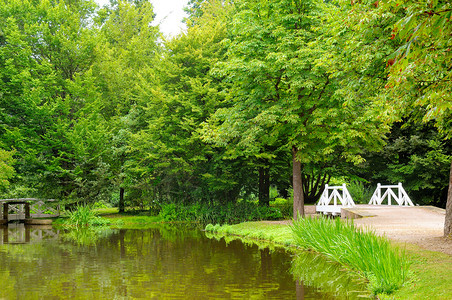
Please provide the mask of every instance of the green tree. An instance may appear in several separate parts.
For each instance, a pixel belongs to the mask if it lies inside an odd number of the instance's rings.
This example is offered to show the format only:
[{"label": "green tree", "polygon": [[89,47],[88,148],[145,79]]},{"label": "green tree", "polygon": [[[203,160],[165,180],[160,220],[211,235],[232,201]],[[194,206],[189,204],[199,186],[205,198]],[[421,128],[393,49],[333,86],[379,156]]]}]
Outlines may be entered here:
[{"label": "green tree", "polygon": [[[398,46],[390,53],[385,52],[380,58],[384,58],[387,72],[387,81],[383,90],[379,93],[380,103],[389,105],[382,105],[381,116],[391,122],[400,121],[402,117],[409,116],[421,119],[425,122],[433,121],[442,135],[448,140],[451,135],[451,103],[450,99],[451,57],[450,45],[451,25],[451,5],[449,1],[419,1],[407,0],[399,1],[387,0],[385,1],[352,1],[351,6],[345,1],[339,1],[341,6],[348,7],[353,11],[347,23],[363,36],[375,30],[375,24],[385,20],[385,29],[380,36],[369,43],[374,47],[373,51],[361,47],[362,41],[358,39],[350,42],[355,48],[360,48],[359,57],[365,58],[366,62],[372,63],[382,62],[376,57],[372,57],[373,53],[378,53],[377,45],[394,43]],[[449,235],[452,230],[452,184],[449,178],[449,189],[446,210],[445,235]]]},{"label": "green tree", "polygon": [[230,38],[224,42],[228,44],[228,60],[217,65],[216,72],[227,77],[232,84],[230,106],[216,111],[205,130],[205,139],[221,144],[237,140],[237,145],[244,148],[251,154],[257,155],[267,146],[275,146],[292,154],[294,201],[294,219],[299,214],[304,215],[304,202],[302,186],[302,165],[331,162],[338,157],[356,163],[363,159],[358,155],[365,147],[378,147],[381,143],[381,136],[378,124],[367,111],[371,106],[366,99],[355,98],[351,100],[340,93],[338,75],[330,72],[325,62],[334,46],[329,47],[319,39],[319,30],[323,25],[320,16],[324,8],[320,2],[312,1],[257,1],[238,1],[231,28]]},{"label": "green tree", "polygon": [[55,3],[44,1],[27,1],[15,0],[0,2],[1,45],[0,50],[1,78],[2,138],[6,147],[14,147],[16,151],[18,177],[15,183],[25,185],[40,192],[39,196],[46,196],[60,198],[69,196],[76,190],[77,167],[81,158],[76,156],[74,146],[69,139],[80,120],[85,120],[85,116],[95,114],[95,94],[88,72],[94,58],[93,50],[97,42],[97,30],[90,25],[95,7],[94,3],[87,1],[78,1],[68,4],[63,2]]},{"label": "green tree", "polygon": [[[452,70],[451,63],[452,59],[451,46],[452,22],[451,24],[452,4],[448,1],[418,1],[406,0],[401,2],[393,1],[385,1],[382,10],[387,11],[403,11],[405,16],[392,25],[393,30],[391,38],[400,39],[402,45],[394,54],[388,64],[390,74],[385,95],[390,99],[394,99],[394,104],[403,112],[418,107],[424,110],[423,121],[434,121],[439,130],[450,140],[452,133],[452,113],[451,86]],[[446,208],[446,216],[444,234],[448,237],[452,232],[452,162],[451,162],[448,197]]]},{"label": "green tree", "polygon": [[125,189],[132,189],[137,186],[137,174],[133,169],[134,159],[138,159],[131,154],[130,146],[130,140],[133,134],[145,127],[146,123],[144,119],[146,108],[150,102],[155,102],[156,95],[153,91],[158,84],[156,77],[156,67],[159,63],[160,49],[158,42],[160,35],[158,27],[150,25],[155,16],[152,5],[148,2],[134,2],[120,1],[100,12],[103,17],[99,19],[103,41],[97,47],[98,58],[92,68],[97,81],[102,100],[102,115],[108,121],[111,137],[109,154],[107,160],[111,169],[111,184],[119,190],[119,209],[122,213],[125,208]]},{"label": "green tree", "polygon": [[447,198],[447,194],[449,170],[452,150],[450,143],[446,143],[441,134],[433,127],[433,123],[425,124],[414,123],[415,121],[408,117],[404,123],[397,123],[393,125],[391,132],[388,136],[386,145],[381,152],[375,153],[364,154],[366,161],[364,164],[355,170],[357,175],[368,180],[373,187],[378,183],[389,184],[395,184],[402,181],[404,187],[414,202],[423,205],[433,205],[441,207],[445,207]]},{"label": "green tree", "polygon": [[137,154],[139,166],[154,185],[159,198],[164,200],[207,201],[219,201],[224,202],[236,199],[250,176],[246,162],[240,158],[228,157],[223,149],[212,147],[201,140],[198,128],[224,101],[224,96],[221,92],[223,84],[221,80],[210,75],[211,68],[224,57],[225,49],[221,42],[226,36],[226,22],[230,13],[230,6],[219,1],[211,1],[202,6],[203,12],[199,17],[194,17],[194,25],[188,28],[187,32],[165,43],[166,51],[160,69],[161,88],[148,92],[158,95],[155,102],[149,103],[146,109],[147,128],[134,135],[134,148]]}]

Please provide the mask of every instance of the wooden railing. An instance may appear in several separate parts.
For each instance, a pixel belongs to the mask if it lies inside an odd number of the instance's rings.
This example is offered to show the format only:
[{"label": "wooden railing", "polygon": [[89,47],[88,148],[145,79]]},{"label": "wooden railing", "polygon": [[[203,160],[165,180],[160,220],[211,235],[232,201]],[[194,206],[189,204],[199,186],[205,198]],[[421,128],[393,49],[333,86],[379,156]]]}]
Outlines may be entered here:
[{"label": "wooden railing", "polygon": [[351,207],[356,206],[350,194],[347,189],[345,183],[341,186],[333,186],[325,185],[325,188],[316,207],[316,211],[324,214],[341,215],[341,207]]},{"label": "wooden railing", "polygon": [[[374,205],[382,205],[383,201],[387,200],[387,205],[393,205],[392,200],[396,200],[394,204],[401,206],[415,206],[411,200],[406,192],[402,186],[402,182],[397,185],[382,185],[378,182],[377,187],[369,203],[369,204]],[[392,191],[397,189],[397,192]]]},{"label": "wooden railing", "polygon": [[[355,204],[344,183],[342,186],[331,186],[325,185],[325,188],[316,207],[316,212],[325,214],[340,215],[343,207],[349,208],[355,206]],[[369,205],[383,205],[385,202],[388,205],[411,206],[415,206],[404,189],[401,183],[397,185],[381,185],[379,182],[375,191],[370,200]]]},{"label": "wooden railing", "polygon": [[45,218],[58,217],[60,214],[60,209],[58,203],[53,199],[22,198],[17,198],[13,199],[0,199],[0,206],[1,214],[4,220],[16,220],[30,218]]}]

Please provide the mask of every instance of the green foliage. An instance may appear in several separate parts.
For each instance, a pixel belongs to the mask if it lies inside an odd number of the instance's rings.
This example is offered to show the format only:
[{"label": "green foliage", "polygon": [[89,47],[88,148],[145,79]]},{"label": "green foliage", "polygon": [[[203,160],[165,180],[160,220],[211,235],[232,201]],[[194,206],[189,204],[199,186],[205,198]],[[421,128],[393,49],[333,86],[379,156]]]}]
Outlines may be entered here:
[{"label": "green foliage", "polygon": [[389,242],[387,238],[377,236],[372,232],[356,228],[352,222],[344,222],[339,219],[333,220],[323,217],[319,218],[299,218],[293,223],[292,230],[294,235],[295,243],[299,246],[306,249],[310,249],[324,254],[331,259],[360,272],[364,276],[369,280],[370,289],[375,295],[381,293],[390,294],[399,289],[404,285],[408,278],[408,271],[409,263],[404,252],[394,248]]},{"label": "green foliage", "polygon": [[15,173],[15,171],[13,165],[15,160],[13,159],[14,151],[6,151],[2,149],[0,149],[0,190],[1,190],[9,186],[9,179],[13,177]]},{"label": "green foliage", "polygon": [[357,204],[368,204],[372,196],[375,189],[369,185],[364,184],[364,182],[356,180],[354,180],[347,184],[347,189],[352,197],[353,201]]},{"label": "green foliage", "polygon": [[275,220],[283,218],[281,212],[276,208],[265,206],[260,206],[255,203],[244,201],[239,201],[241,202],[224,204],[216,203],[206,203],[200,202],[193,204],[186,205],[182,203],[176,203],[164,204],[159,215],[164,221],[191,221],[198,222],[202,224],[215,223],[225,224],[224,223],[232,224],[245,221],[258,220]]},{"label": "green foliage", "polygon": [[385,146],[381,152],[365,154],[366,163],[355,169],[357,175],[368,180],[370,186],[375,187],[377,183],[388,184],[396,184],[400,181],[412,200],[419,204],[426,205],[433,205],[444,208],[446,204],[446,197],[448,186],[448,180],[450,169],[450,162],[452,159],[452,148],[451,144],[444,140],[444,136],[436,131],[432,124],[420,124],[415,121],[407,121],[407,122],[395,124]]},{"label": "green foliage", "polygon": [[67,219],[64,220],[63,224],[69,226],[81,227],[94,226],[102,226],[109,225],[110,221],[101,217],[97,216],[96,212],[91,206],[87,205],[78,205],[75,210],[71,211],[66,211]]},{"label": "green foliage", "polygon": [[276,198],[272,201],[270,201],[270,207],[273,207],[278,209],[281,213],[284,219],[288,219],[292,218],[293,214],[293,199]]},{"label": "green foliage", "polygon": [[[152,26],[154,11],[149,1],[113,1],[111,6],[97,10],[94,1],[0,0],[0,149],[0,168],[0,187],[8,187],[7,194],[22,197],[54,198],[66,203],[106,201],[133,209],[152,208],[154,215],[160,211],[160,202],[203,203],[183,213],[170,206],[162,213],[169,219],[197,219],[193,214],[200,213],[202,220],[240,220],[231,209],[240,196],[254,194],[268,204],[268,187],[276,184],[283,192],[290,189],[291,158],[302,162],[302,183],[307,203],[316,201],[322,186],[333,176],[358,175],[372,184],[380,180],[390,183],[401,182],[418,203],[444,205],[447,171],[451,150],[445,139],[451,136],[450,61],[451,4],[446,1],[385,0],[376,2],[339,0],[331,1],[250,1],[190,0],[189,5],[188,30],[174,39],[162,41],[158,26]],[[406,131],[394,126],[380,157],[372,153],[381,149],[390,124],[403,118],[431,121],[435,127],[413,128]],[[244,208],[253,218],[278,217],[278,212]],[[271,204],[285,215],[289,213],[289,204]],[[222,209],[215,209],[205,203],[220,201]],[[364,163],[355,174],[351,164]],[[356,193],[363,197],[363,187],[356,186]],[[125,192],[119,204],[117,191]]]},{"label": "green foliage", "polygon": [[450,63],[452,56],[450,49],[450,37],[452,33],[452,24],[450,20],[452,15],[452,4],[448,1],[431,1],[423,0],[419,1],[407,0],[400,4],[396,1],[385,1],[380,9],[382,14],[392,10],[402,16],[392,24],[392,33],[391,38],[400,41],[401,45],[390,57],[391,61],[388,65],[390,73],[384,94],[398,107],[404,112],[409,112],[415,107],[422,107],[423,111],[421,118],[425,121],[433,120],[445,136],[450,138],[452,133],[451,122],[452,104],[451,100],[452,90],[450,82],[452,74]]}]

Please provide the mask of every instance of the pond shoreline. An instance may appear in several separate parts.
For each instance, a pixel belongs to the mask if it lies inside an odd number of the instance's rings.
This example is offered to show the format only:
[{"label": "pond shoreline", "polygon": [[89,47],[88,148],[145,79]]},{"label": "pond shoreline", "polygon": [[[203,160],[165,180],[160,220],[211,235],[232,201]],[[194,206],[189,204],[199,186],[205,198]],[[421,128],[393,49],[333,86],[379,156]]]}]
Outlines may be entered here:
[{"label": "pond shoreline", "polygon": [[[414,244],[396,242],[391,240],[395,247],[401,247],[405,249],[407,255],[411,262],[411,266],[410,270],[412,274],[410,282],[393,294],[389,295],[378,295],[378,299],[452,299],[452,287],[449,282],[452,282],[452,256],[443,253],[426,250]],[[248,222],[227,226],[226,234],[238,236],[245,240],[254,241],[264,241],[277,246],[283,247],[291,251],[298,251],[294,245],[290,227],[291,221],[288,220],[284,221],[270,221]],[[434,286],[431,285],[434,281]]]},{"label": "pond shoreline", "polygon": [[[379,299],[452,299],[452,264],[452,256],[441,252],[428,250],[414,243],[398,240],[391,238],[391,243],[396,247],[402,248],[406,250],[406,254],[409,258],[411,262],[410,272],[413,274],[410,277],[410,282],[395,293],[389,296],[383,295],[379,295]],[[228,235],[234,235],[239,237],[246,241],[258,243],[261,247],[283,247],[293,252],[299,251],[294,246],[292,234],[290,228],[291,220],[283,220],[281,221],[269,221],[247,222],[228,226]],[[355,224],[361,222],[375,222],[379,219],[373,217],[354,220]],[[115,214],[107,217],[113,219],[121,219],[121,215]],[[152,218],[147,217],[146,220],[140,220],[141,224],[149,222]],[[124,219],[128,219],[133,222],[134,217],[124,215]],[[132,225],[126,220],[125,227]],[[378,229],[375,233],[379,234]],[[451,241],[444,241],[448,243]]]}]

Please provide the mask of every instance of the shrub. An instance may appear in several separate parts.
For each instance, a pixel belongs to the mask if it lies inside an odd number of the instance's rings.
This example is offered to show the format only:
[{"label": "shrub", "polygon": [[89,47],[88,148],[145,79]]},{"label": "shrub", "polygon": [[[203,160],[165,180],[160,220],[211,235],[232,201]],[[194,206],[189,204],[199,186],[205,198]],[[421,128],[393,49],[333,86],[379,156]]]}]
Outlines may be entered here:
[{"label": "shrub", "polygon": [[291,200],[287,200],[283,198],[275,198],[275,200],[270,202],[270,206],[275,208],[279,210],[282,215],[283,218],[292,218],[293,214],[293,199]]},{"label": "shrub", "polygon": [[348,184],[347,183],[347,188],[355,203],[358,204],[367,204],[370,200],[372,196],[374,190],[370,187],[366,187],[363,182],[354,180]]}]

